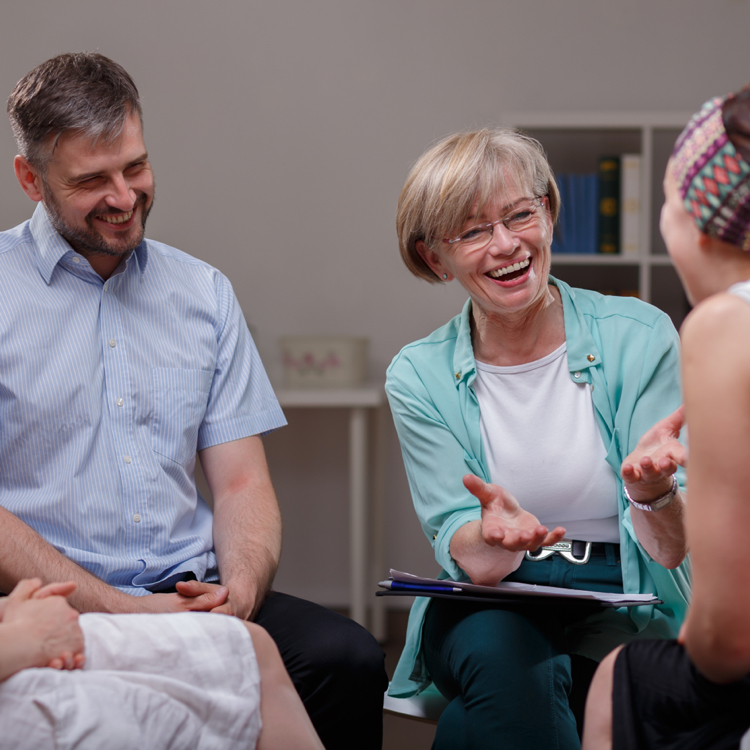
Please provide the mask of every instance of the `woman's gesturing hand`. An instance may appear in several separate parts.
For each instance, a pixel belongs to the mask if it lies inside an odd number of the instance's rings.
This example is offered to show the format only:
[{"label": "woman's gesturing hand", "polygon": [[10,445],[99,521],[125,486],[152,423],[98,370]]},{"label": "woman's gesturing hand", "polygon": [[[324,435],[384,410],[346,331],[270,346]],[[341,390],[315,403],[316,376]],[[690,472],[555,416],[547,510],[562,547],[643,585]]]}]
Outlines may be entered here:
[{"label": "woman's gesturing hand", "polygon": [[671,414],[658,422],[642,436],[633,452],[625,458],[621,466],[621,475],[631,497],[637,502],[649,502],[669,492],[673,475],[679,465],[685,466],[688,452],[678,439],[684,423],[684,405]]},{"label": "woman's gesturing hand", "polygon": [[483,540],[487,545],[501,547],[510,551],[535,550],[542,546],[551,545],[561,540],[565,534],[565,529],[559,526],[550,532],[545,526],[541,525],[534,515],[522,509],[517,500],[508,492],[500,486],[486,483],[476,475],[466,475],[463,479],[464,487],[478,499],[481,505],[481,532]]}]

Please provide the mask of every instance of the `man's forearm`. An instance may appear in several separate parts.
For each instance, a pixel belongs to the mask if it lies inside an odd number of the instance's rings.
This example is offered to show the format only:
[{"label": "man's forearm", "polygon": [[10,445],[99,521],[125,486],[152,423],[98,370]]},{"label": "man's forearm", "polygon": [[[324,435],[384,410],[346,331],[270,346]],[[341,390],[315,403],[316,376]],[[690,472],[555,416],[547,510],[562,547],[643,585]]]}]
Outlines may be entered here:
[{"label": "man's forearm", "polygon": [[221,582],[230,590],[227,605],[217,611],[233,614],[243,619],[251,619],[260,607],[273,579],[279,562],[281,547],[281,515],[269,474],[261,438],[256,435],[206,448],[200,452],[200,461],[214,499],[214,544]]},{"label": "man's forearm", "polygon": [[71,605],[81,612],[93,611],[104,612],[123,612],[134,611],[133,598],[111,587],[60,553],[29,526],[5,509],[0,506],[0,590],[5,594],[9,593],[20,580],[26,578],[40,578],[45,584],[63,581],[76,581],[77,589],[69,598]]},{"label": "man's forearm", "polygon": [[272,490],[268,492],[261,488],[247,488],[231,496],[222,498],[216,505],[214,523],[214,540],[221,582],[229,588],[231,601],[240,605],[240,611],[235,613],[243,619],[252,619],[262,603],[271,585],[279,563],[281,547],[281,518],[277,502]]}]

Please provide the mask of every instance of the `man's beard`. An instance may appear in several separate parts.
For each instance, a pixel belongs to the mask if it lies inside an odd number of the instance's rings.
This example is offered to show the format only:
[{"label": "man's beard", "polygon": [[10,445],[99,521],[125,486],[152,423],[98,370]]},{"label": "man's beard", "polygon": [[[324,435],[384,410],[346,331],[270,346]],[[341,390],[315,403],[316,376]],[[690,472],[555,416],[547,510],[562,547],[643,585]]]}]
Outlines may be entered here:
[{"label": "man's beard", "polygon": [[134,238],[128,242],[119,243],[107,241],[93,226],[93,218],[107,213],[107,209],[91,211],[85,218],[87,229],[72,227],[68,225],[62,215],[60,205],[49,187],[45,183],[44,196],[44,204],[49,218],[56,231],[78,252],[85,257],[90,254],[99,254],[114,257],[123,257],[127,255],[140,245],[144,237],[146,222],[154,203],[153,196],[150,205],[146,208],[147,196],[144,192],[138,196],[134,209],[141,206],[141,225],[140,230]]}]

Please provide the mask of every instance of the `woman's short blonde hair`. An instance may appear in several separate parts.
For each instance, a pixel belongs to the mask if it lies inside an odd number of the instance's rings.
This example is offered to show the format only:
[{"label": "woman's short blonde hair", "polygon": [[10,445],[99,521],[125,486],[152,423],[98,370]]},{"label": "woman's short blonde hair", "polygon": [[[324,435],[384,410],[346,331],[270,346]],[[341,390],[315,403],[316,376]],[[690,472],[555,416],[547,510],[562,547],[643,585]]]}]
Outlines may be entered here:
[{"label": "woman's short blonde hair", "polygon": [[422,241],[428,246],[459,233],[472,213],[481,212],[484,206],[511,187],[535,197],[547,196],[552,223],[556,222],[560,208],[559,192],[542,146],[538,141],[518,131],[500,128],[486,128],[481,130],[458,133],[442,139],[421,156],[411,171],[399,197],[397,216],[397,231],[402,258],[412,274],[431,282],[441,281],[423,260],[416,248],[417,242]]}]

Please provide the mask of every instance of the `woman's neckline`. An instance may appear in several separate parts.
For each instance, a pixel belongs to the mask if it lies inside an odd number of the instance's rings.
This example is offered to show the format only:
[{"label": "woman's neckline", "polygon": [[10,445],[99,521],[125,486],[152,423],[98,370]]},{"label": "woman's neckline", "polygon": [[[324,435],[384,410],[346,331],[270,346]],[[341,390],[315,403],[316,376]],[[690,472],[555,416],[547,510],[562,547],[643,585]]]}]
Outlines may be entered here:
[{"label": "woman's neckline", "polygon": [[481,327],[481,334],[472,311],[472,342],[475,358],[483,363],[495,366],[514,366],[536,361],[557,350],[565,341],[564,319],[561,295],[556,286],[552,284],[548,285],[552,299],[543,309],[541,313],[528,320],[528,324],[511,328],[498,325],[487,319]]}]

